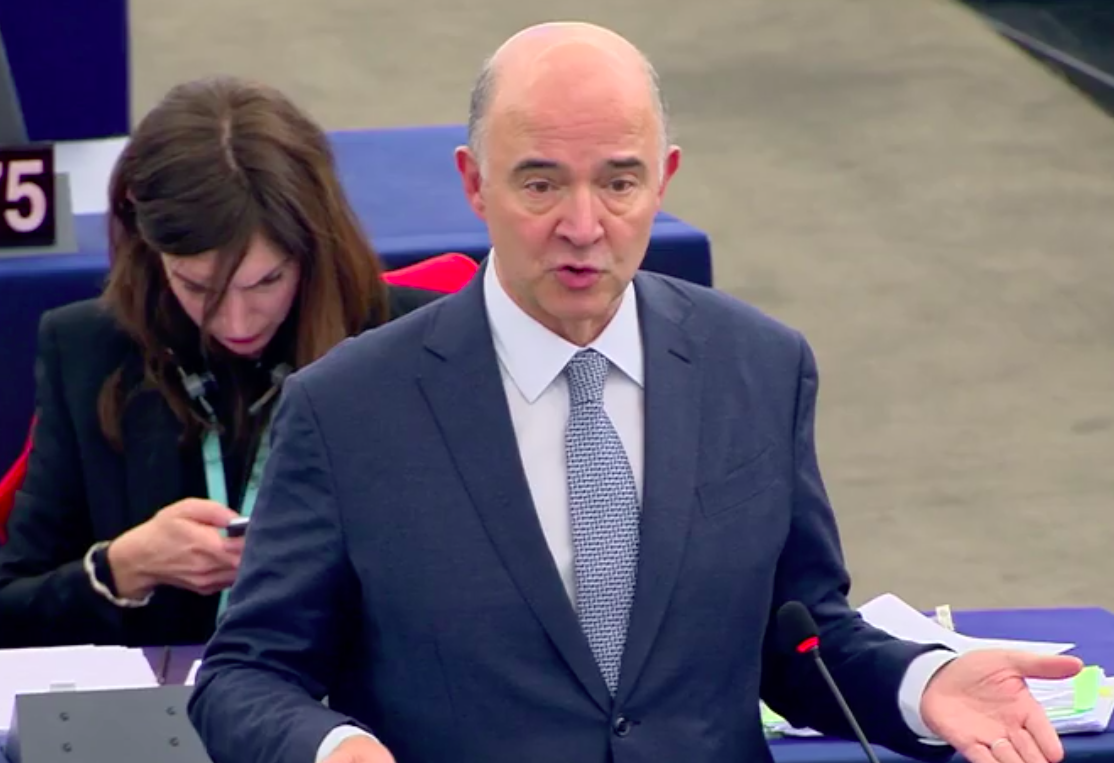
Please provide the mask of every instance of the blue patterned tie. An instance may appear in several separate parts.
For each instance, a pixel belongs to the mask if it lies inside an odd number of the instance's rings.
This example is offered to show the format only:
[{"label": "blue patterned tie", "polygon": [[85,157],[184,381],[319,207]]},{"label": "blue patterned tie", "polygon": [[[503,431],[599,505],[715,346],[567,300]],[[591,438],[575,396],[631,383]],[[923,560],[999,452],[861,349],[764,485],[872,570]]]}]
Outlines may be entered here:
[{"label": "blue patterned tie", "polygon": [[604,408],[603,393],[610,362],[596,350],[583,350],[576,353],[565,369],[570,393],[570,411],[565,442],[576,583],[576,606],[581,625],[607,685],[613,695],[617,688],[631,605],[634,596],[639,545],[640,509],[635,480],[622,443]]}]

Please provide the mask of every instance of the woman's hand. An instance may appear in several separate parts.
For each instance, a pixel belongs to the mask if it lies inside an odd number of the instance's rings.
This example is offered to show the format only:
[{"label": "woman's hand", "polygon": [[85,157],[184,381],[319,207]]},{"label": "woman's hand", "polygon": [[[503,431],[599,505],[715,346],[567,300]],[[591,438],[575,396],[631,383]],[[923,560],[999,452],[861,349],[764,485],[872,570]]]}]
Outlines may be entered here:
[{"label": "woman's hand", "polygon": [[226,538],[222,531],[237,514],[223,505],[205,499],[187,498],[164,508],[148,521],[124,533],[109,545],[107,554],[118,596],[131,599],[141,599],[159,585],[168,585],[207,595],[223,590],[233,583],[239,566],[244,538]]}]

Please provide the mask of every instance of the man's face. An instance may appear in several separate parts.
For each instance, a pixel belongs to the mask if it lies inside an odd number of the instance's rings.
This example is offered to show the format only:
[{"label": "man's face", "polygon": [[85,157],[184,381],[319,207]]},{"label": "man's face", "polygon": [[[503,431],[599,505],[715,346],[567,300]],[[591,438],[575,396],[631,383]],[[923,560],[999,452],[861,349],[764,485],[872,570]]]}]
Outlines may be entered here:
[{"label": "man's face", "polygon": [[580,345],[591,341],[615,314],[622,294],[643,261],[667,183],[679,164],[679,150],[662,148],[660,119],[645,83],[633,93],[605,73],[566,92],[552,92],[546,81],[503,95],[487,117],[482,163],[463,148],[457,158],[473,208],[487,223],[496,255],[498,276],[506,292],[526,312],[551,330]]}]

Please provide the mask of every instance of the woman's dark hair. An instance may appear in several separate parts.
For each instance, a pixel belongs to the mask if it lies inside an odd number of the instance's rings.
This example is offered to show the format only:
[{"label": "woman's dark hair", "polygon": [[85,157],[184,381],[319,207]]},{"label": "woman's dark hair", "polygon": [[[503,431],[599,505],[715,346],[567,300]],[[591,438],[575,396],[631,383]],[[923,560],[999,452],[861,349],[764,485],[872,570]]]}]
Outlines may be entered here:
[{"label": "woman's dark hair", "polygon": [[[173,88],[136,128],[114,169],[109,190],[110,272],[102,300],[125,331],[141,346],[145,387],[158,389],[185,428],[185,440],[196,438],[210,423],[191,406],[171,353],[199,344],[198,327],[187,317],[169,287],[160,254],[187,257],[217,251],[217,257],[199,340],[208,342],[206,326],[220,306],[253,238],[260,236],[299,265],[300,280],[280,356],[294,369],[312,362],[345,338],[386,320],[386,296],[378,260],[342,190],[326,135],[311,119],[275,88],[224,76],[186,83]],[[119,368],[105,383],[97,406],[102,429],[110,442],[121,445],[121,419],[130,395]],[[244,404],[240,404],[233,421],[242,422]]]}]

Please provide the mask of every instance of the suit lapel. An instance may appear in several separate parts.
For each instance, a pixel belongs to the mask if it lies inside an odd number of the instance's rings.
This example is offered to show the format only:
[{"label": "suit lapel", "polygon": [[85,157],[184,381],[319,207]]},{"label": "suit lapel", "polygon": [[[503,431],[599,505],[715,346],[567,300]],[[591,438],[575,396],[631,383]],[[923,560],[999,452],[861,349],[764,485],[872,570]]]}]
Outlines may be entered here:
[{"label": "suit lapel", "polygon": [[700,416],[700,379],[698,361],[683,326],[692,304],[667,283],[641,273],[636,280],[645,364],[645,462],[638,575],[616,701],[622,703],[630,693],[646,661],[666,611],[681,566],[688,535],[694,492]]},{"label": "suit lapel", "polygon": [[483,298],[483,277],[479,274],[463,291],[439,301],[439,309],[426,339],[426,351],[419,384],[438,423],[460,475],[494,547],[522,595],[567,663],[600,707],[609,713],[611,698],[563,586],[540,525],[520,459]]}]

